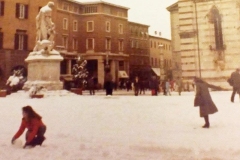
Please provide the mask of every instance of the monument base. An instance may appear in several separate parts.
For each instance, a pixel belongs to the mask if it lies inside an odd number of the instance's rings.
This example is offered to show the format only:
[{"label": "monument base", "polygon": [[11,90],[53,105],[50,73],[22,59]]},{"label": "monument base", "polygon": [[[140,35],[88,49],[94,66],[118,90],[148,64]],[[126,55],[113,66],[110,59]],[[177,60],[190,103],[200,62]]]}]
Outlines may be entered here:
[{"label": "monument base", "polygon": [[32,86],[36,86],[46,88],[48,90],[62,90],[63,88],[63,84],[60,80],[59,82],[53,81],[27,81],[24,85],[23,89],[25,90],[29,90]]},{"label": "monument base", "polygon": [[28,57],[24,60],[28,63],[28,77],[27,81],[24,85],[23,89],[27,90],[31,88],[33,85],[46,88],[48,90],[59,90],[63,89],[63,84],[60,80],[60,63],[63,59],[63,58],[60,54],[60,53],[55,50],[49,51],[43,50],[39,50],[41,51],[35,51],[30,53]]}]

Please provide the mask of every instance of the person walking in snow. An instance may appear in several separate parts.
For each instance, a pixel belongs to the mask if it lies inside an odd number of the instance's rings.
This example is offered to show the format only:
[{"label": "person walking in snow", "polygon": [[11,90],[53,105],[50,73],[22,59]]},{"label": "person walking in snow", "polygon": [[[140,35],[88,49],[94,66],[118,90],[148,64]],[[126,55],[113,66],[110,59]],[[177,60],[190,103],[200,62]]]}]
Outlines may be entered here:
[{"label": "person walking in snow", "polygon": [[203,117],[205,121],[205,124],[201,127],[205,128],[209,128],[210,127],[209,118],[208,114],[213,114],[217,112],[218,110],[216,106],[212,100],[211,96],[209,92],[209,88],[212,88],[218,90],[223,90],[221,89],[223,88],[212,85],[211,85],[203,81],[202,79],[195,77],[194,79],[194,83],[196,87],[196,93],[194,101],[194,107],[199,106],[200,113],[200,117]]},{"label": "person walking in snow", "polygon": [[182,78],[178,77],[177,82],[177,88],[179,96],[181,96],[181,94],[183,86],[183,82]]},{"label": "person walking in snow", "polygon": [[136,76],[132,84],[132,87],[134,91],[134,95],[137,96],[138,96],[140,87],[140,81],[138,76]]},{"label": "person walking in snow", "polygon": [[170,88],[170,80],[169,79],[165,81],[167,82],[165,83],[166,87],[166,96],[169,95],[171,95]]},{"label": "person walking in snow", "polygon": [[234,98],[236,93],[239,94],[240,94],[240,69],[238,69],[240,68],[236,69],[236,71],[232,73],[230,78],[231,80],[231,84],[233,88],[233,91],[231,97],[231,102],[234,102]]},{"label": "person walking in snow", "polygon": [[13,137],[11,142],[14,144],[14,141],[21,136],[25,129],[27,128],[28,130],[26,133],[26,142],[23,148],[29,147],[33,147],[37,145],[42,145],[43,141],[47,138],[44,137],[44,135],[46,131],[46,126],[42,121],[42,117],[33,110],[31,106],[26,106],[22,108],[22,112],[23,116],[20,128],[19,129],[15,135]]}]

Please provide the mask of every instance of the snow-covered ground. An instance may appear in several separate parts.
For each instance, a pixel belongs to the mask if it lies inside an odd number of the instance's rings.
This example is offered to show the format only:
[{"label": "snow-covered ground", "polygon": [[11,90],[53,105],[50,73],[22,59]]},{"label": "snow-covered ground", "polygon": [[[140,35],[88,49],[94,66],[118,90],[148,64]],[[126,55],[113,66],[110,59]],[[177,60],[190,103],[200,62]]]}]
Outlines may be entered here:
[{"label": "snow-covered ground", "polygon": [[[200,128],[204,123],[203,119],[199,117],[199,111],[198,107],[193,107],[194,92],[183,92],[182,96],[178,96],[176,92],[171,96],[150,96],[150,91],[144,96],[122,96],[124,91],[115,92],[113,98],[105,97],[103,92],[99,91],[96,96],[89,96],[87,92],[82,96],[70,94],[54,93],[50,93],[42,99],[29,99],[26,93],[16,93],[4,98],[0,98],[0,160],[236,160],[240,160],[240,104],[238,96],[235,97],[235,103],[230,102],[231,91],[217,92],[211,92],[212,97],[220,112],[210,116],[211,128],[207,129]],[[26,105],[31,105],[43,118],[44,123],[47,125],[46,140],[42,147],[37,147],[30,149],[15,148],[11,144],[11,138],[18,129],[22,117],[21,108]],[[24,134],[19,138],[24,142]],[[132,95],[132,92],[128,92],[127,95]]]}]

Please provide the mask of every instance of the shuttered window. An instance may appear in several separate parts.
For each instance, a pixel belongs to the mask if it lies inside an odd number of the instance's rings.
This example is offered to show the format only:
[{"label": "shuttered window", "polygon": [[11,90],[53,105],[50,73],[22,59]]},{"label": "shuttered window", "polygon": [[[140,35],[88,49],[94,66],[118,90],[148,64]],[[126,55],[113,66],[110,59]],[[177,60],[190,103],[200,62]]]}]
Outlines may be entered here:
[{"label": "shuttered window", "polygon": [[21,3],[16,3],[16,18],[23,19],[28,19],[28,5],[20,4]]},{"label": "shuttered window", "polygon": [[3,34],[4,33],[0,32],[0,49],[3,49]]},{"label": "shuttered window", "polygon": [[4,1],[0,1],[0,16],[3,16],[4,14]]},{"label": "shuttered window", "polygon": [[28,35],[25,33],[17,32],[15,35],[14,45],[14,49],[17,50],[28,50]]}]

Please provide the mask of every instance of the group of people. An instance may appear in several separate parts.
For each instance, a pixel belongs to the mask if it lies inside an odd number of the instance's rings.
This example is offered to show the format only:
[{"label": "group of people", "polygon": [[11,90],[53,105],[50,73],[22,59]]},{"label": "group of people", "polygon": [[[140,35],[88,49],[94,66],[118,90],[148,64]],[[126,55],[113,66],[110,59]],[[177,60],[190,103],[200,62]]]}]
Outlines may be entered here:
[{"label": "group of people", "polygon": [[[208,88],[212,88],[216,90],[226,90],[218,86],[211,85],[199,78],[195,77],[194,79],[194,83],[196,87],[196,93],[194,101],[194,106],[199,106],[200,116],[201,117],[203,117],[205,121],[205,123],[203,126],[203,128],[209,128],[210,126],[209,118],[209,114],[213,114],[217,112],[218,110],[211,97],[209,92]],[[234,100],[236,93],[240,95],[240,69],[238,68],[233,72],[228,80],[227,80],[229,84],[230,85],[234,88],[233,89],[230,100],[232,102],[234,102]]]},{"label": "group of people", "polygon": [[[46,139],[44,135],[46,131],[46,125],[42,122],[42,118],[39,114],[35,112],[31,106],[26,106],[22,108],[22,112],[23,118],[19,129],[12,139],[12,144],[14,144],[16,140],[21,136],[26,128],[29,130],[26,133],[26,142],[23,147],[24,148],[29,147],[33,147],[37,145],[42,145],[43,141]],[[200,117],[204,117],[205,124],[201,127],[205,128],[209,128],[210,126],[209,118],[209,114],[215,114],[218,110],[212,99],[208,88],[212,88],[216,90],[224,90],[223,88],[209,84],[201,79],[202,78],[195,77],[193,80],[196,92],[194,102],[194,106],[199,106]],[[236,93],[240,94],[240,69],[238,69],[232,73],[228,81],[233,88],[233,92],[231,96],[231,101],[234,102],[234,97]],[[112,76],[110,70],[106,70],[105,81],[106,95],[112,95],[112,91],[113,87],[112,82]],[[139,86],[139,82],[140,82],[138,77],[136,77],[133,82],[134,91],[135,95],[138,95]],[[158,80],[153,77],[150,85],[153,90],[157,92],[159,84]]]},{"label": "group of people", "polygon": [[26,79],[27,78],[23,77],[23,74],[21,68],[20,70],[13,70],[13,74],[9,77],[6,83],[6,86],[7,94],[12,94],[10,93],[15,92],[22,89],[23,86],[26,81]]}]

